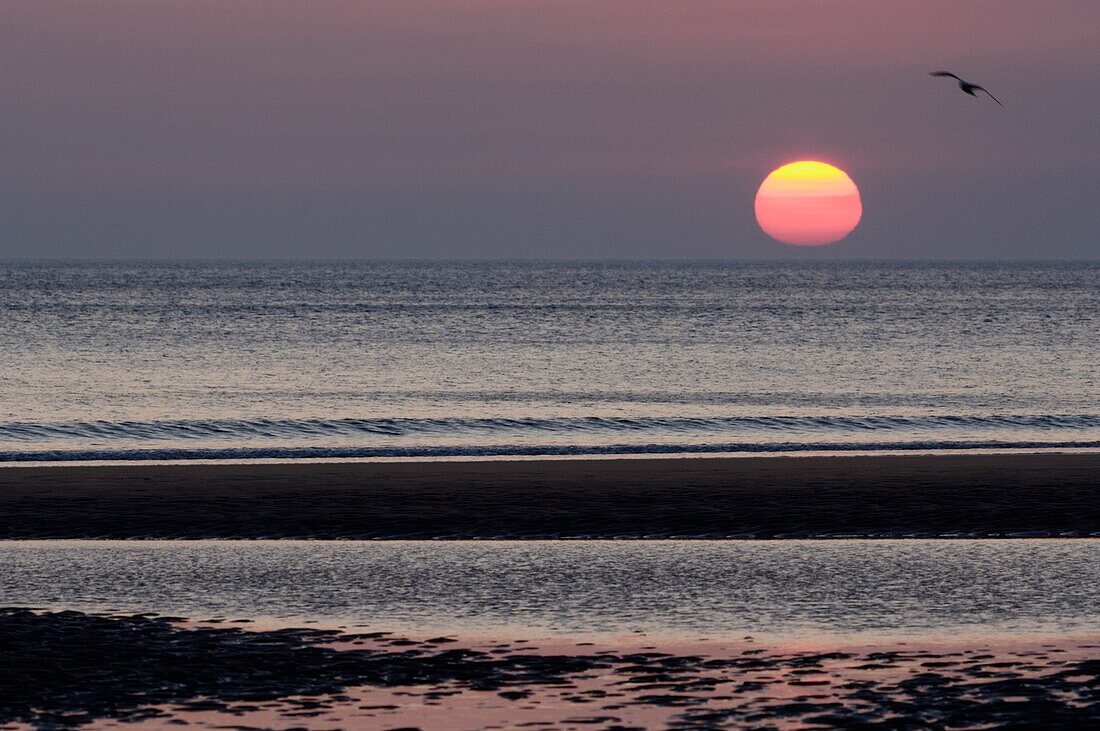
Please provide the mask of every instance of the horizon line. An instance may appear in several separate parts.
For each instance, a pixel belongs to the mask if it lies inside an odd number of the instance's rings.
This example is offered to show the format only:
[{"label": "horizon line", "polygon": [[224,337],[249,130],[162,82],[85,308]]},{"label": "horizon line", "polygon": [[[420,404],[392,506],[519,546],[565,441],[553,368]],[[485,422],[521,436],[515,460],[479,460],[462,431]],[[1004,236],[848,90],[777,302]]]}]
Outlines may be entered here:
[{"label": "horizon line", "polygon": [[772,258],[726,258],[710,257],[686,258],[626,257],[580,258],[520,257],[511,258],[489,257],[153,257],[0,257],[0,264],[112,264],[116,263],[137,264],[141,263],[158,264],[249,264],[331,263],[364,264],[760,264],[852,264],[863,263],[886,264],[1070,264],[1075,263],[1100,264],[1100,257],[1050,258],[860,258],[847,257],[831,259],[782,257]]}]

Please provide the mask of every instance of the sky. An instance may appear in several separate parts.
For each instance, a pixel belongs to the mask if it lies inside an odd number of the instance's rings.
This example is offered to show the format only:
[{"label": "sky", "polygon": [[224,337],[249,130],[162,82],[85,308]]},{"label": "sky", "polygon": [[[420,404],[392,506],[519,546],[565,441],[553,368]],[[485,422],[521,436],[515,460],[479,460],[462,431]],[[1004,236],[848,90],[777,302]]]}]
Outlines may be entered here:
[{"label": "sky", "polygon": [[[1094,0],[514,0],[8,0],[0,12],[0,258],[701,259],[1099,259],[1100,242],[1100,3]],[[799,159],[820,159],[846,170],[862,191],[863,221],[848,239],[813,251],[779,244],[761,232],[752,213],[755,190],[772,169]],[[987,87],[1006,105],[971,97],[929,72],[943,68]]]}]

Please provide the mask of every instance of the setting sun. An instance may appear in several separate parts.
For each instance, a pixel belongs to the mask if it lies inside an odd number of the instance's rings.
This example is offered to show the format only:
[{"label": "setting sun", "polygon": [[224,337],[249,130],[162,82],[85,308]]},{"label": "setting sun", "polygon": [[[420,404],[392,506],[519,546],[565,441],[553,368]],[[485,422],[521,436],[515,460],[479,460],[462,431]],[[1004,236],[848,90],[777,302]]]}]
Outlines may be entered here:
[{"label": "setting sun", "polygon": [[834,166],[815,161],[799,161],[782,166],[769,174],[760,187],[755,200],[755,214],[760,227],[771,237],[783,243],[801,246],[818,246],[833,243],[846,237],[859,223],[862,213],[862,206],[858,188],[845,172]]}]

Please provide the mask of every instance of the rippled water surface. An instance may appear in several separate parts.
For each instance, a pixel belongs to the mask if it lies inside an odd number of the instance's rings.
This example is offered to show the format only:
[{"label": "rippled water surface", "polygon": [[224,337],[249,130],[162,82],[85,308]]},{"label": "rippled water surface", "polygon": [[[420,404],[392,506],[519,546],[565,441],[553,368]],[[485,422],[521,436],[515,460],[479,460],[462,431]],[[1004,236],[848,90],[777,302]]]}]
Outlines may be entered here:
[{"label": "rippled water surface", "polygon": [[1100,327],[1100,267],[1094,264],[1035,265],[715,264],[428,264],[8,265],[0,273],[0,460],[553,454],[976,447],[1100,446],[1100,362],[1095,355]]},{"label": "rippled water surface", "polygon": [[0,542],[0,594],[6,604],[90,610],[155,611],[199,618],[216,616],[365,624],[373,628],[413,632],[489,632],[589,634],[641,631],[660,634],[790,636],[933,636],[1100,632],[1100,540],[800,541],[723,542],[614,541],[444,542],[150,542],[72,541]]}]

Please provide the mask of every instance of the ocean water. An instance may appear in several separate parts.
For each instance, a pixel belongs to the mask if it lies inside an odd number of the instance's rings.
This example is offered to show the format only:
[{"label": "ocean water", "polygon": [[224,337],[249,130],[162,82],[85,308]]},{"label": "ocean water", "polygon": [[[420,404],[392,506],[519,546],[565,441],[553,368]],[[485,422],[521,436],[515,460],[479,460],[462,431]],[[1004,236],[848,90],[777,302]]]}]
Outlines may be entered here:
[{"label": "ocean water", "polygon": [[1100,447],[1100,264],[537,264],[8,264],[0,266],[0,461],[317,457],[410,457],[995,448]]},{"label": "ocean water", "polygon": [[634,631],[691,637],[872,638],[958,638],[962,636],[1095,635],[1100,629],[1100,540],[906,540],[788,541],[660,541],[382,542],[276,541],[0,541],[0,594],[8,604],[83,611],[158,612],[200,619],[214,617],[274,620],[283,625],[310,621],[332,626],[361,623],[373,629],[422,634],[456,632],[497,636],[621,634]]}]

